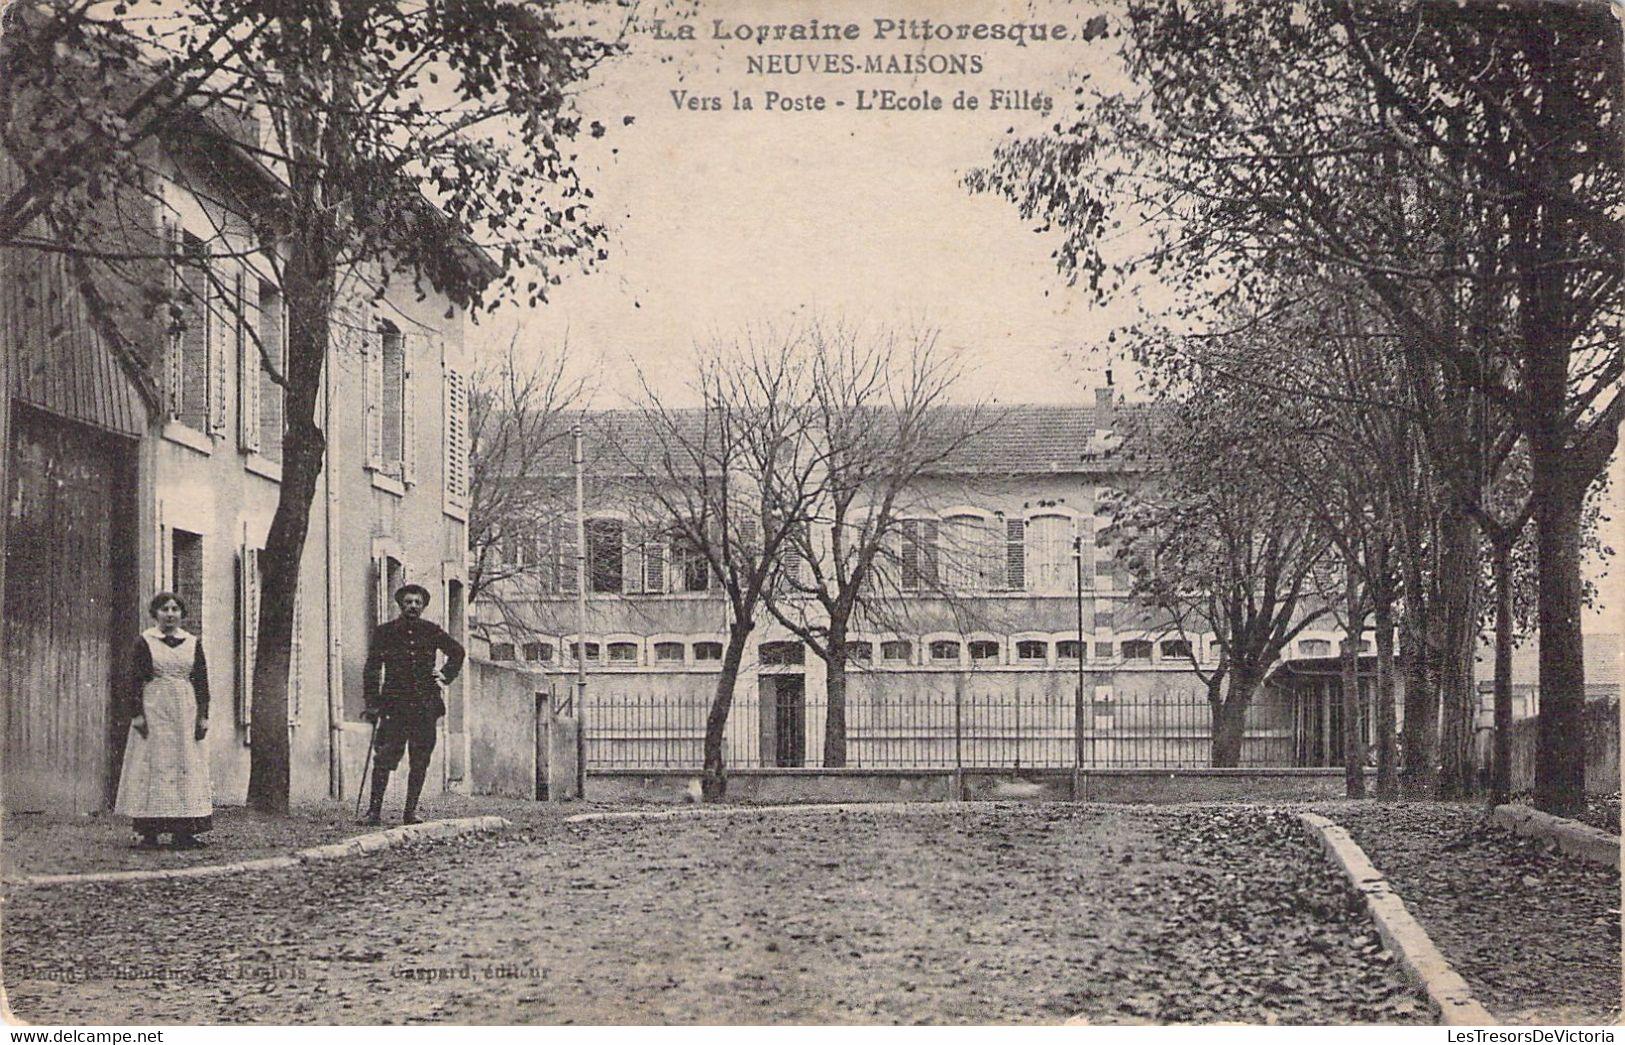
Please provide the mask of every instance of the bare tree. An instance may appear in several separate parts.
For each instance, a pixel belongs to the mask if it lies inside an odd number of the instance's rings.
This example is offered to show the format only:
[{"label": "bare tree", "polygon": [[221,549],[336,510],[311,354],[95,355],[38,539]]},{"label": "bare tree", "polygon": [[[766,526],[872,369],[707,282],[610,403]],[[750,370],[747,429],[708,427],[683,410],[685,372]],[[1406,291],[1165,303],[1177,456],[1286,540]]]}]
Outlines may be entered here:
[{"label": "bare tree", "polygon": [[[776,620],[807,644],[827,665],[827,697],[823,765],[836,768],[847,764],[847,718],[848,635],[855,620],[877,623],[897,616],[905,602],[921,591],[936,591],[951,600],[958,594],[942,564],[921,561],[927,542],[906,517],[924,505],[921,480],[995,422],[998,413],[975,405],[950,406],[947,402],[962,372],[939,348],[935,330],[903,335],[891,330],[867,332],[839,325],[813,324],[800,348],[800,364],[809,372],[811,397],[806,414],[808,469],[797,471],[812,487],[794,500],[809,507],[808,524],[790,532],[780,559],[777,581],[765,591],[765,604]],[[1003,533],[957,548],[951,540],[935,544],[931,551],[976,569],[975,560],[987,547],[1002,548]]]},{"label": "bare tree", "polygon": [[527,362],[519,357],[517,330],[500,357],[485,361],[472,376],[468,413],[470,448],[468,601],[490,603],[507,617],[503,589],[543,569],[545,552],[569,506],[548,485],[558,469],[549,466],[560,457],[588,388],[586,378],[571,373],[568,346],[553,355],[539,354]]},{"label": "bare tree", "polygon": [[727,791],[723,739],[746,646],[784,550],[796,533],[806,531],[823,496],[824,463],[807,417],[815,398],[811,374],[804,365],[804,334],[765,332],[749,334],[733,345],[712,345],[699,360],[692,388],[701,403],[697,409],[672,409],[646,381],[635,411],[638,438],[605,440],[620,457],[630,502],[640,503],[649,521],[643,529],[702,559],[720,586],[729,615],[723,660],[706,721],[703,749],[702,796],[717,799]]}]

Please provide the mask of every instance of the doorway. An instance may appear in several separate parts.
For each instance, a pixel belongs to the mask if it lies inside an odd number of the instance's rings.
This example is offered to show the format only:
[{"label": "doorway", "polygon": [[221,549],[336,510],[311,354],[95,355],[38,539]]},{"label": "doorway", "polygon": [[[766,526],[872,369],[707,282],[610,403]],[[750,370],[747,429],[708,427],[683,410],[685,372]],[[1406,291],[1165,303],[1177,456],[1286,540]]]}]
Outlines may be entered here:
[{"label": "doorway", "polygon": [[764,764],[783,768],[804,767],[806,760],[806,709],[804,676],[800,674],[760,675],[759,692],[761,704],[761,749]]}]

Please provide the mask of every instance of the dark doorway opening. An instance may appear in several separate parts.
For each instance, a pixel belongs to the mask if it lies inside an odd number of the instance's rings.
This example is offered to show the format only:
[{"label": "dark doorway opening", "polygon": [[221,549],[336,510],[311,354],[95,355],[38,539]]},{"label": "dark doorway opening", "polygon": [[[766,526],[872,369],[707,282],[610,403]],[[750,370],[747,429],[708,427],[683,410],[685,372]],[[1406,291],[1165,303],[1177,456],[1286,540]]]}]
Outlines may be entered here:
[{"label": "dark doorway opening", "polygon": [[802,767],[806,762],[806,711],[804,677],[800,675],[777,675],[774,686],[774,716],[775,730],[774,765],[778,767]]}]

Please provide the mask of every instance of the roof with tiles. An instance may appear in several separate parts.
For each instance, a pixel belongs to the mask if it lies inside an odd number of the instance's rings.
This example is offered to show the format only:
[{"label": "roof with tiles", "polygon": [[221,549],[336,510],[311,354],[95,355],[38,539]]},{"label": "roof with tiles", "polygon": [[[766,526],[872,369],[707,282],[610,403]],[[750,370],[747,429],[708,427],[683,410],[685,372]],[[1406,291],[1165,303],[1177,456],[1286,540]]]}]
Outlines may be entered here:
[{"label": "roof with tiles", "polygon": [[[1091,406],[1018,405],[980,409],[973,417],[967,407],[943,407],[944,411],[965,412],[965,423],[975,431],[958,450],[927,471],[933,475],[1023,475],[1057,473],[1121,471],[1133,462],[1121,452],[1123,435],[1113,428],[1126,420],[1125,414],[1140,415],[1140,409],[1103,403]],[[626,474],[655,463],[669,450],[675,464],[681,466],[706,437],[701,409],[682,409],[668,411],[669,424],[651,425],[642,410],[587,411],[577,415],[583,429],[583,452],[589,473],[600,475]],[[563,474],[571,469],[570,440],[559,440],[550,445],[546,458],[533,473],[538,475]]]}]

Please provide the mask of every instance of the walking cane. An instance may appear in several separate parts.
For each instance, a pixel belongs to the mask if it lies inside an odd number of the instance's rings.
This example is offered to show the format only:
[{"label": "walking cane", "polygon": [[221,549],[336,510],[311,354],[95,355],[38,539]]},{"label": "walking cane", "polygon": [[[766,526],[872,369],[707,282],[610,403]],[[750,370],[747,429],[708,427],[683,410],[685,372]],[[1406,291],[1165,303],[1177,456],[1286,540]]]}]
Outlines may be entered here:
[{"label": "walking cane", "polygon": [[363,771],[358,782],[355,809],[355,815],[358,819],[360,814],[362,795],[367,786],[368,774],[372,757],[376,742],[377,720],[373,719],[368,751],[364,763]]}]

